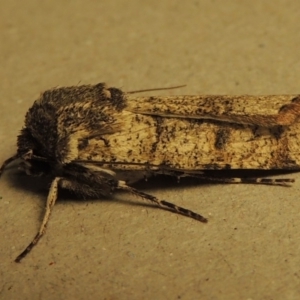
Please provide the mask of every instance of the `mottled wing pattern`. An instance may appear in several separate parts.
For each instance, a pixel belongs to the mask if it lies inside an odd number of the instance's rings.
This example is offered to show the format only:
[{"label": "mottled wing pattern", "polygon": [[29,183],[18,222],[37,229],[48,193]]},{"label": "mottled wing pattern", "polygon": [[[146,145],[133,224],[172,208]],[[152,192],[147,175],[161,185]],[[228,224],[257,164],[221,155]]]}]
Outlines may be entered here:
[{"label": "mottled wing pattern", "polygon": [[254,96],[250,95],[234,96],[205,95],[185,96],[167,96],[135,97],[128,95],[128,109],[133,112],[152,115],[157,115],[165,117],[187,118],[208,120],[208,119],[239,124],[249,124],[267,127],[279,125],[291,125],[297,119],[300,114],[300,95],[282,95]]},{"label": "mottled wing pattern", "polygon": [[160,98],[154,97],[147,97],[135,98],[131,96],[127,99],[126,105],[116,118],[120,123],[119,130],[99,136],[94,136],[88,139],[85,146],[78,151],[78,161],[92,162],[114,170],[141,171],[182,171],[188,173],[196,173],[202,170],[215,169],[296,169],[300,168],[299,149],[300,144],[299,140],[300,124],[296,122],[290,126],[261,126],[220,121],[224,116],[236,116],[241,117],[257,115],[257,111],[265,113],[260,122],[273,116],[273,120],[283,108],[293,103],[294,96],[265,97],[243,96],[249,98],[249,107],[247,100],[228,96],[189,96]]}]

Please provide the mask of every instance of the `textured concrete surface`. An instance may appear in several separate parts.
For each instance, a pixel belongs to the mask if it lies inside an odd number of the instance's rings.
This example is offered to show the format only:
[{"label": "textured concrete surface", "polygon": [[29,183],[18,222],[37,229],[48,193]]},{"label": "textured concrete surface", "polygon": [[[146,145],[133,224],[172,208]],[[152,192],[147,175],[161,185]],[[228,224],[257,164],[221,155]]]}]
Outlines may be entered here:
[{"label": "textured concrete surface", "polygon": [[[275,299],[300,299],[300,240],[299,236],[300,220],[300,174],[284,175],[298,179],[292,188],[263,186],[177,183],[173,181],[154,180],[140,185],[143,190],[201,213],[209,218],[209,224],[204,224],[161,210],[128,195],[116,195],[115,201],[79,200],[62,194],[54,209],[46,234],[34,250],[19,264],[12,262],[34,236],[40,224],[49,185],[47,181],[20,175],[15,168],[9,168],[0,181],[0,299]],[[162,92],[166,94],[258,94],[299,93],[300,55],[300,2],[277,0],[271,2],[255,0],[247,1],[154,1],[45,1],[29,0],[25,2],[2,0],[0,14],[0,114],[0,161],[4,160],[16,152],[16,137],[23,124],[24,115],[41,91],[52,87],[101,82],[128,90],[187,84],[187,88]]]}]

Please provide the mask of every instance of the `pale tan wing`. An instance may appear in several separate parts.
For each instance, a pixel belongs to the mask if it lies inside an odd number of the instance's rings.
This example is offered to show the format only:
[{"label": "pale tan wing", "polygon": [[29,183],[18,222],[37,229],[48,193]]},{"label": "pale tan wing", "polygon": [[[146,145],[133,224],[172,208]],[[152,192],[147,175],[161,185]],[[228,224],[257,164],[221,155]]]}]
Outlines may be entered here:
[{"label": "pale tan wing", "polygon": [[237,96],[218,96],[214,95],[186,96],[163,96],[137,97],[130,95],[126,95],[128,107],[126,109],[132,112],[143,114],[169,117],[199,119],[211,119],[226,122],[230,122],[240,124],[250,124],[260,126],[269,127],[279,125],[290,125],[294,123],[300,114],[300,95],[278,95],[256,96],[247,95]]},{"label": "pale tan wing", "polygon": [[288,127],[277,126],[269,128],[215,121],[196,120],[191,118],[183,118],[167,117],[143,114],[138,114],[124,110],[119,115],[120,124],[119,131],[90,138],[79,148],[76,160],[84,162],[91,162],[113,170],[135,171],[148,170],[177,170],[186,172],[190,170],[197,171],[211,169],[300,169],[300,121]]}]

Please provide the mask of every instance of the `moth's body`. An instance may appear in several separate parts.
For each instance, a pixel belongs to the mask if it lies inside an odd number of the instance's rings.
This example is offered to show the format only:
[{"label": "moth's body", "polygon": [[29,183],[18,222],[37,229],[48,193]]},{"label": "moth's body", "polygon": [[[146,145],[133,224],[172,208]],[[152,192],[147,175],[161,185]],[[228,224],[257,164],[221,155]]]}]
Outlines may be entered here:
[{"label": "moth's body", "polygon": [[[128,178],[128,172],[144,171],[146,177],[153,173],[178,171],[190,174],[212,169],[300,169],[300,122],[296,122],[290,126],[261,127],[256,125],[241,124],[212,120],[224,116],[230,117],[230,111],[236,116],[240,116],[244,113],[249,117],[264,113],[266,117],[278,114],[280,108],[291,103],[295,96],[274,96],[276,102],[272,101],[271,96],[263,97],[196,96],[170,97],[134,97],[116,89],[108,89],[102,84],[94,86],[83,86],[50,90],[45,92],[29,111],[26,118],[26,135],[24,139],[28,140],[28,132],[38,145],[38,149],[23,149],[23,137],[19,137],[19,149],[22,153],[33,150],[33,154],[44,157],[60,166],[60,170],[69,164],[77,164],[92,170],[113,170],[121,180],[123,174]],[[212,109],[219,106],[219,110],[210,112],[210,119],[206,119],[200,108],[205,108],[210,103]],[[244,101],[243,97],[249,100]]]},{"label": "moth's body", "polygon": [[[178,176],[199,176],[207,170],[238,169],[300,169],[300,122],[297,122],[300,111],[300,96],[184,96],[162,97],[135,97],[116,88],[107,88],[104,83],[92,86],[81,86],[55,89],[44,92],[29,110],[26,116],[25,125],[18,139],[18,154],[7,161],[1,169],[14,158],[21,158],[23,167],[28,174],[33,175],[50,174],[53,178],[47,202],[47,210],[41,229],[34,240],[17,259],[18,262],[26,255],[43,234],[52,208],[56,200],[58,187],[68,189],[82,195],[99,197],[111,194],[114,190],[123,189],[177,212],[204,222],[205,218],[188,210],[133,189],[128,184],[155,174],[166,174]],[[276,180],[266,179],[265,183],[276,183],[292,182],[288,179]]]}]

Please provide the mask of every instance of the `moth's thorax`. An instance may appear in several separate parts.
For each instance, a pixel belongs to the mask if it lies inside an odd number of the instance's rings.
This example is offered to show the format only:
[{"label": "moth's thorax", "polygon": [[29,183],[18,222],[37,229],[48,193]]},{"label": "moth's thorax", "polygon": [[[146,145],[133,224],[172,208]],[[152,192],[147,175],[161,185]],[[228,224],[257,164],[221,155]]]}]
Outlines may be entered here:
[{"label": "moth's thorax", "polygon": [[78,150],[88,137],[93,136],[100,136],[105,133],[114,131],[116,127],[121,126],[116,121],[116,116],[126,105],[123,92],[114,88],[107,88],[103,83],[92,86],[88,85],[68,88],[58,88],[46,91],[34,103],[27,113],[25,121],[25,127],[18,138],[18,154],[21,156],[31,149],[36,155],[44,157],[54,162],[66,164],[76,159]]}]

